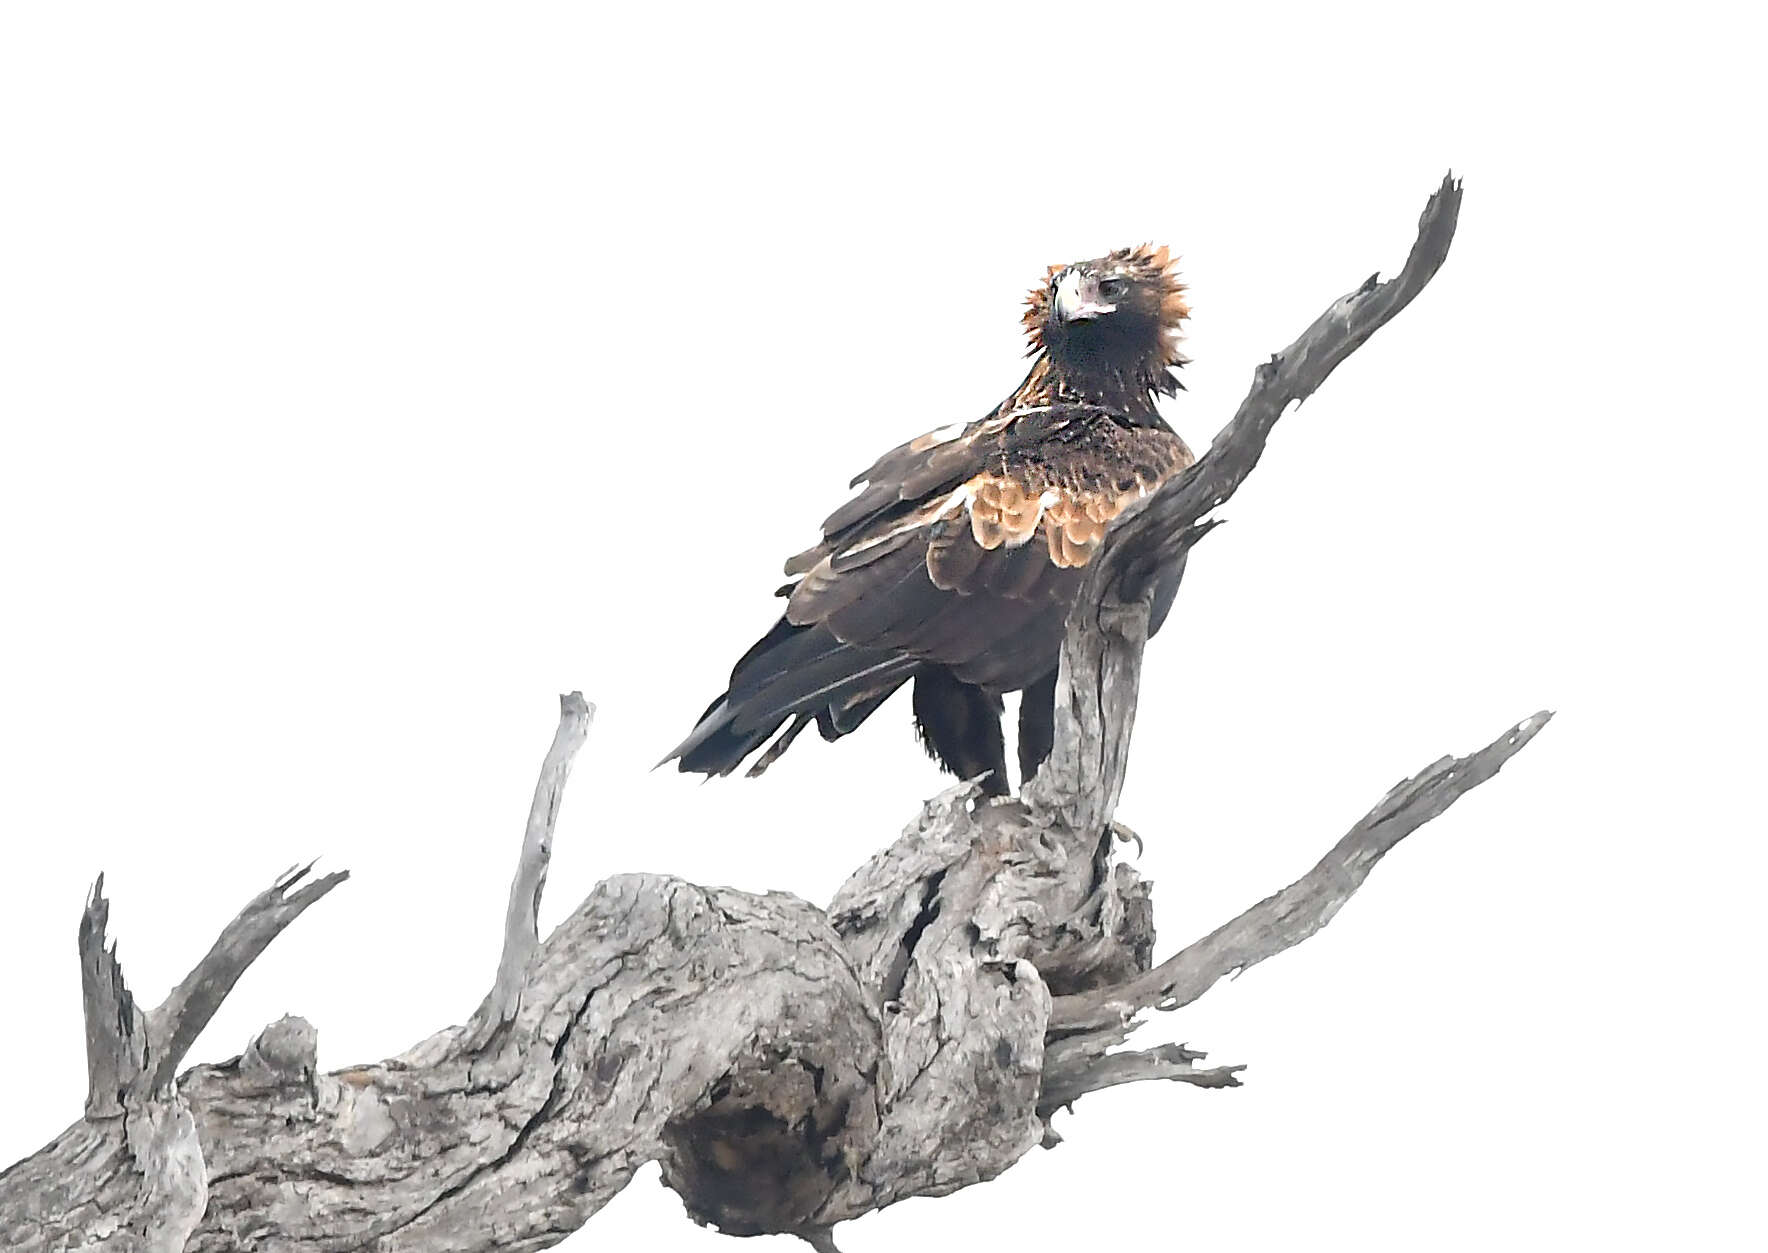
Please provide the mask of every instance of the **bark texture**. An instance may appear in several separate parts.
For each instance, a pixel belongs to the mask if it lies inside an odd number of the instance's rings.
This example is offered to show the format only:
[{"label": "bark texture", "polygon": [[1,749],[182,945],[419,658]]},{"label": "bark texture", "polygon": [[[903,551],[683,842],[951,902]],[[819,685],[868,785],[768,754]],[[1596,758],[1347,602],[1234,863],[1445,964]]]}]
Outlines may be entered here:
[{"label": "bark texture", "polygon": [[313,1026],[294,1017],[267,1026],[240,1057],[175,1073],[196,1034],[263,946],[343,877],[290,872],[248,906],[162,1007],[137,1008],[107,935],[101,879],[78,928],[91,1085],[85,1114],[48,1147],[0,1174],[0,1246],[17,1250],[519,1250],[549,1247],[581,1226],[648,1161],[656,1160],[694,1218],[734,1234],[791,1232],[829,1250],[835,1225],[909,1197],[939,1195],[992,1178],[1053,1135],[1053,1112],[1102,1087],[1154,1079],[1233,1087],[1239,1067],[1199,1067],[1204,1055],[1179,1045],[1115,1052],[1146,1012],[1192,1002],[1220,978],[1297,944],[1326,923],[1395,844],[1495,772],[1546,724],[1538,713],[1466,758],[1445,758],[1397,785],[1306,876],[1156,965],[1149,886],[1115,854],[1124,832],[1112,818],[1126,769],[1149,606],[1148,572],[1207,533],[1209,518],[1256,463],[1276,418],[1422,289],[1448,252],[1460,191],[1448,179],[1427,205],[1410,258],[1393,281],[1370,281],[1334,304],[1290,347],[1259,369],[1247,400],[1204,457],[1114,532],[1069,623],[1058,686],[1055,749],[1020,797],[986,801],[967,783],[930,800],[898,839],[856,872],[825,910],[786,894],[755,895],[642,873],[605,881],[543,942],[535,922],[564,782],[594,712],[576,693],[566,697],[525,829],[495,982],[475,1015],[389,1060],[320,1074]]}]

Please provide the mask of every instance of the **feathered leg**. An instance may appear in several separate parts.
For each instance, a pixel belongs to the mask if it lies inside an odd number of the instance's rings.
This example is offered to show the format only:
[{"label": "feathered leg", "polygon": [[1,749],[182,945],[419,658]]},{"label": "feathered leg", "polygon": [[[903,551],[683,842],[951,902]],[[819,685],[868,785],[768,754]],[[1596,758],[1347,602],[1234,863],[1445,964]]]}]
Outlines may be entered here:
[{"label": "feathered leg", "polygon": [[1035,774],[1051,751],[1054,735],[1053,717],[1057,670],[1052,671],[1023,690],[1019,714],[1017,751],[1020,770],[1020,787],[1024,786]]},{"label": "feathered leg", "polygon": [[913,708],[923,745],[946,769],[964,780],[986,774],[981,783],[983,793],[992,797],[1010,794],[1001,722],[1002,706],[1000,698],[957,679],[947,668],[934,666],[919,671],[914,679]]}]

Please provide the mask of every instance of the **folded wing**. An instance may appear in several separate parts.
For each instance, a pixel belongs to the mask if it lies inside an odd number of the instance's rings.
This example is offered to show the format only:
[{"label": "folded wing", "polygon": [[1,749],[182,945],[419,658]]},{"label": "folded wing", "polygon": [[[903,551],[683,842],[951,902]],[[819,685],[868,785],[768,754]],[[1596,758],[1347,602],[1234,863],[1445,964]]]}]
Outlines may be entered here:
[{"label": "folded wing", "polygon": [[787,562],[786,611],[779,623],[736,665],[729,686],[675,753],[685,769],[726,774],[791,720],[784,736],[757,765],[765,766],[812,720],[830,740],[851,730],[921,669],[935,665],[991,695],[1026,688],[1054,669],[1067,613],[1089,564],[1119,513],[1193,460],[1182,440],[1163,426],[1125,426],[1107,410],[1081,405],[1042,405],[999,412],[977,422],[936,430],[889,451],[853,481],[858,493],[826,519],[822,541]]}]

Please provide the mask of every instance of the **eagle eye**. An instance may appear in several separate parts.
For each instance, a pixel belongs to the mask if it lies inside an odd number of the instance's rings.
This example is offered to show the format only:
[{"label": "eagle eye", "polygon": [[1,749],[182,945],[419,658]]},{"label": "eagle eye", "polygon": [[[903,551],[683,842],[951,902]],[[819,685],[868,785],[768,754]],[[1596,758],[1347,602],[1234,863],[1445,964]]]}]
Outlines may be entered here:
[{"label": "eagle eye", "polygon": [[1109,278],[1102,281],[1099,285],[1099,290],[1102,297],[1107,300],[1115,303],[1128,294],[1129,286],[1128,281],[1122,278]]}]

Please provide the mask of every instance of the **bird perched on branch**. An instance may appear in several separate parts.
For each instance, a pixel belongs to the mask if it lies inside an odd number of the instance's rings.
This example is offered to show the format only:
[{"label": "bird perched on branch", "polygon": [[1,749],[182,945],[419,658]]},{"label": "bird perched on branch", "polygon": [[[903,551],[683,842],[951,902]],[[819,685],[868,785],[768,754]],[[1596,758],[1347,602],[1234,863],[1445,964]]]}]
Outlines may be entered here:
[{"label": "bird perched on branch", "polygon": [[[824,522],[821,542],[787,562],[786,613],[735,665],[729,685],[670,756],[683,771],[725,775],[766,745],[748,773],[759,774],[813,721],[828,741],[853,731],[904,683],[913,682],[913,712],[923,743],[945,768],[996,795],[1007,794],[1002,694],[1022,689],[1018,750],[1022,778],[1030,778],[1051,748],[1056,674],[1066,616],[1116,516],[1192,463],[1193,453],[1156,412],[1156,399],[1179,391],[1179,330],[1189,311],[1167,250],[1145,245],[1051,270],[1029,297],[1024,321],[1034,362],[1018,388],[984,419],[936,429],[887,452],[850,484],[863,489]],[[1182,555],[1159,574],[1150,626],[1156,630],[1171,604],[1183,567]]]}]

